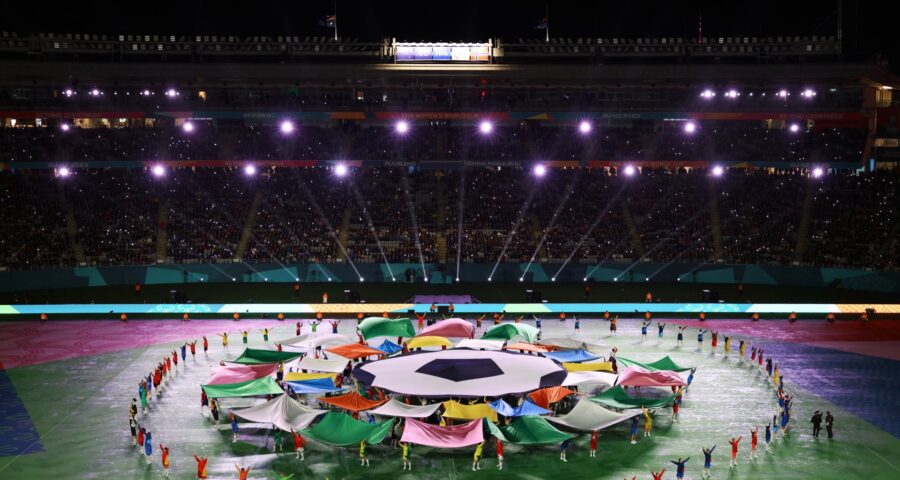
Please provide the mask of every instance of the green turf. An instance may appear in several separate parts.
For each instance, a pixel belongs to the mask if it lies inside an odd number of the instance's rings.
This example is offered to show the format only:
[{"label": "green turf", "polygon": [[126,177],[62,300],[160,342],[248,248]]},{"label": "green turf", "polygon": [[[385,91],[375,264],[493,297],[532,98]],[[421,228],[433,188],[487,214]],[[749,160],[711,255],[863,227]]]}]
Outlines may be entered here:
[{"label": "green turf", "polygon": [[[676,351],[672,334],[658,346],[655,336],[641,343],[636,321],[621,323],[619,338],[609,338],[602,324],[586,322],[581,335],[609,346],[618,346],[620,355],[647,362],[669,353],[678,364],[699,366],[695,382],[686,395],[680,423],[672,425],[667,412],[658,412],[652,439],[641,439],[636,447],[627,443],[628,425],[623,423],[601,433],[598,459],[588,459],[587,435],[580,435],[570,450],[567,464],[558,460],[558,446],[528,447],[506,446],[506,469],[497,472],[493,447],[486,449],[481,472],[471,472],[472,447],[456,451],[443,451],[413,446],[414,472],[400,472],[400,452],[385,445],[371,446],[371,468],[359,467],[356,448],[338,448],[309,442],[304,463],[294,459],[292,454],[273,454],[262,446],[269,430],[243,430],[241,441],[232,444],[229,429],[215,430],[199,407],[199,386],[207,377],[209,368],[225,357],[220,345],[213,345],[208,360],[201,353],[194,362],[189,358],[143,420],[154,433],[154,463],[148,468],[130,443],[127,420],[128,400],[135,395],[139,376],[149,371],[158,359],[175,347],[171,344],[19,368],[7,371],[39,430],[46,452],[0,459],[0,479],[59,479],[160,478],[159,441],[172,447],[172,478],[194,478],[195,464],[190,456],[193,451],[210,454],[209,478],[237,478],[234,463],[254,466],[251,478],[274,478],[273,471],[295,473],[294,478],[409,478],[516,478],[527,479],[594,478],[598,479],[647,478],[645,463],[657,470],[678,456],[689,456],[688,477],[698,479],[702,465],[701,447],[717,444],[712,477],[738,479],[900,479],[897,460],[900,456],[900,441],[830,403],[788,384],[788,391],[796,394],[794,430],[783,440],[776,443],[773,454],[761,452],[759,462],[748,462],[748,429],[769,419],[778,406],[773,391],[756,368],[738,364],[735,358],[696,352],[692,340]],[[831,410],[836,415],[837,440],[813,440],[807,420],[813,410]],[[731,434],[744,434],[738,468],[729,473],[727,440]],[[544,322],[546,337],[571,333],[570,324]],[[293,336],[290,327],[279,327],[273,335],[275,339]],[[240,345],[231,345],[230,359],[240,353]],[[251,337],[251,346],[263,345],[258,335]],[[225,406],[249,403],[240,399],[226,402]]]}]

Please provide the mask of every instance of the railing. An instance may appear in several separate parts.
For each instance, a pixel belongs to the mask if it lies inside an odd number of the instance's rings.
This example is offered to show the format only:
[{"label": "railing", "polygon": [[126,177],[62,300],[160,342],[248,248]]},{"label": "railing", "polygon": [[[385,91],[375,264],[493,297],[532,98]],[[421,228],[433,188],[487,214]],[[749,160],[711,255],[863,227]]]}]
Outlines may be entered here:
[{"label": "railing", "polygon": [[[113,60],[141,59],[186,60],[216,59],[259,60],[301,57],[329,57],[391,63],[396,53],[391,39],[374,42],[361,41],[357,38],[333,38],[325,36],[258,36],[204,35],[189,36],[134,34],[121,35],[40,33],[21,36],[14,32],[0,32],[0,54],[39,57],[62,55],[86,55]],[[841,43],[835,36],[791,36],[747,37],[660,38],[596,38],[590,37],[574,38],[528,39],[520,38],[514,41],[491,40],[494,58],[502,62],[503,58],[632,57],[763,57],[836,56],[842,53]]]}]

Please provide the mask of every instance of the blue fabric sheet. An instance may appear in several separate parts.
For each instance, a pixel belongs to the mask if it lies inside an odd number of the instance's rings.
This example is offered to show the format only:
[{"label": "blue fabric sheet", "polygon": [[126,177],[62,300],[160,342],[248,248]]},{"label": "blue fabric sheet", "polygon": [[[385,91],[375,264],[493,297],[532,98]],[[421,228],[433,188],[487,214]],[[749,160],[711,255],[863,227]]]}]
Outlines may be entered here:
[{"label": "blue fabric sheet", "polygon": [[292,381],[284,382],[288,385],[298,394],[316,394],[333,392],[343,390],[342,388],[336,388],[331,378],[322,378],[320,379],[298,381]]},{"label": "blue fabric sheet", "polygon": [[549,410],[540,407],[528,400],[525,400],[519,407],[513,407],[503,400],[499,399],[488,404],[489,406],[499,414],[508,417],[513,417],[531,415],[543,415],[551,413]]},{"label": "blue fabric sheet", "polygon": [[546,352],[544,355],[560,362],[574,363],[595,360],[599,358],[593,355],[589,352],[580,348],[579,350],[562,351],[554,352]]},{"label": "blue fabric sheet", "polygon": [[389,355],[391,355],[402,350],[402,347],[395,343],[389,340],[385,340],[378,346],[372,348],[374,348],[385,352]]}]

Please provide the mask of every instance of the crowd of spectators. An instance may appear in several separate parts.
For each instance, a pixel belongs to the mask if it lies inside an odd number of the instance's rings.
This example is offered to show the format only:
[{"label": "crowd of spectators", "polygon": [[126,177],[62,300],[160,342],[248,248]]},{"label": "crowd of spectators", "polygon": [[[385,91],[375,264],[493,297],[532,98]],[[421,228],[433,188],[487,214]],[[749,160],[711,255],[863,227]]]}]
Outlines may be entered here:
[{"label": "crowd of spectators", "polygon": [[332,126],[302,125],[292,134],[281,133],[278,124],[244,125],[195,120],[191,133],[175,126],[146,128],[69,128],[67,132],[58,127],[0,129],[0,162],[47,161],[73,162],[96,161],[215,160],[301,160],[462,161],[607,160],[659,161],[700,161],[711,158],[735,162],[858,162],[862,159],[867,130],[850,128],[821,128],[794,122],[777,129],[753,122],[697,122],[697,131],[690,134],[684,131],[685,122],[677,121],[634,125],[629,128],[596,126],[590,135],[579,135],[574,125],[540,122],[497,124],[490,135],[481,134],[477,124],[448,124],[444,122],[413,123],[406,135],[397,134],[390,125],[363,126],[356,122],[339,122]]},{"label": "crowd of spectators", "polygon": [[720,90],[711,98],[701,96],[705,89],[657,86],[637,88],[633,85],[560,87],[556,78],[554,88],[507,82],[480,84],[462,83],[452,86],[411,86],[329,85],[294,87],[252,87],[244,86],[183,88],[150,86],[144,88],[103,85],[59,87],[28,85],[0,90],[0,108],[45,108],[87,110],[100,108],[134,111],[176,111],[214,109],[257,110],[262,111],[278,109],[337,111],[453,111],[468,110],[499,111],[519,110],[530,111],[676,111],[681,109],[715,111],[728,110],[772,112],[787,108],[817,111],[856,110],[862,104],[863,91],[862,87],[820,88],[812,98],[800,94],[808,87],[788,89],[789,95],[785,97],[777,96],[782,87],[734,87],[739,97],[726,97],[726,90]]},{"label": "crowd of spectators", "polygon": [[834,171],[815,179],[809,170],[730,169],[720,177],[700,169],[642,169],[630,177],[615,169],[551,169],[541,178],[526,169],[508,166],[426,170],[403,167],[357,167],[341,178],[328,168],[266,167],[250,178],[237,168],[174,168],[157,178],[145,170],[77,168],[69,178],[55,177],[52,170],[0,171],[0,219],[7,232],[0,240],[0,268],[27,269],[72,266],[202,262],[327,263],[350,259],[356,262],[428,263],[563,262],[594,264],[613,262],[720,262],[741,264],[800,265],[897,269],[899,179],[895,172],[856,173]]}]

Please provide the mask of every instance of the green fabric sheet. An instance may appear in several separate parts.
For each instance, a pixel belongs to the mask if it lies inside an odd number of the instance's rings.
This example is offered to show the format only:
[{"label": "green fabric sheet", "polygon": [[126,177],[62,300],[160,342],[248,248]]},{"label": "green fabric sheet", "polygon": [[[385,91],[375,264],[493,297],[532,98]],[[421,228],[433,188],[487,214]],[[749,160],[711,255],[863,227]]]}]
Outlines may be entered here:
[{"label": "green fabric sheet", "polygon": [[379,317],[369,317],[362,321],[358,327],[363,337],[368,340],[377,337],[414,337],[416,333],[412,323],[408,318],[391,319]]},{"label": "green fabric sheet", "polygon": [[364,440],[371,444],[378,444],[389,434],[393,423],[393,419],[375,424],[371,424],[354,419],[345,413],[333,412],[328,412],[317,424],[310,428],[302,430],[302,434],[321,442],[338,446],[346,446],[358,444]]},{"label": "green fabric sheet", "polygon": [[495,426],[492,422],[485,420],[484,422],[492,435],[505,442],[515,444],[523,445],[559,443],[571,438],[572,436],[558,430],[543,418],[539,416],[523,416],[515,418],[508,426]]},{"label": "green fabric sheet", "polygon": [[274,350],[256,349],[246,348],[239,357],[231,362],[248,365],[267,364],[283,362],[292,360],[301,356],[303,353],[293,352],[279,352]]},{"label": "green fabric sheet", "polygon": [[284,393],[272,377],[263,377],[263,378],[251,380],[243,382],[229,384],[207,385],[200,385],[209,398],[222,398],[273,395],[279,395]]},{"label": "green fabric sheet", "polygon": [[677,364],[668,356],[666,356],[656,361],[648,363],[643,363],[617,356],[616,359],[619,366],[630,367],[635,366],[643,368],[648,371],[668,371],[681,372],[690,370],[694,367],[683,367]]},{"label": "green fabric sheet", "polygon": [[520,336],[530,343],[532,343],[537,339],[538,331],[534,326],[523,324],[517,324],[505,323],[507,324],[496,325],[490,328],[481,339],[494,340],[510,340],[516,336]]},{"label": "green fabric sheet", "polygon": [[671,395],[659,398],[647,398],[633,397],[628,394],[623,387],[617,386],[590,398],[593,401],[613,408],[624,409],[632,409],[644,407],[649,408],[658,408],[666,406],[670,404],[674,401],[676,394]]}]

